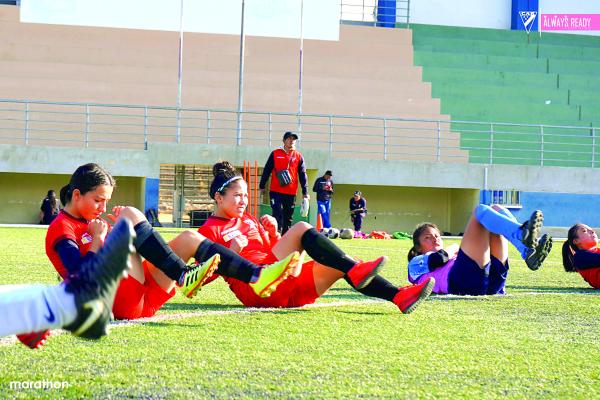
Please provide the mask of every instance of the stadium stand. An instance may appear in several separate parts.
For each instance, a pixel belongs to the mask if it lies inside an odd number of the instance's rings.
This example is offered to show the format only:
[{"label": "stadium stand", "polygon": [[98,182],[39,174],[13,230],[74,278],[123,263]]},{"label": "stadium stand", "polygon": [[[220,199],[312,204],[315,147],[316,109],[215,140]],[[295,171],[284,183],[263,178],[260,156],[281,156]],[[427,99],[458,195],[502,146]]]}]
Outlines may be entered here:
[{"label": "stadium stand", "polygon": [[[506,125],[501,124],[484,133],[476,132],[465,124],[453,123],[453,130],[462,131],[461,140],[462,148],[470,148],[470,162],[488,162],[491,154],[494,163],[566,166],[588,166],[598,156],[591,151],[597,132],[589,127],[599,127],[597,89],[600,85],[600,79],[593,74],[600,68],[600,41],[597,37],[550,33],[528,35],[524,32],[488,29],[423,25],[412,25],[415,54],[415,64],[423,67],[423,79],[432,83],[432,95],[441,99],[442,112],[450,115],[453,121],[477,121],[501,123],[537,124],[576,127],[581,129],[549,127],[544,128]],[[490,151],[489,134],[494,138],[494,148]],[[540,160],[541,150],[552,156]]]}]

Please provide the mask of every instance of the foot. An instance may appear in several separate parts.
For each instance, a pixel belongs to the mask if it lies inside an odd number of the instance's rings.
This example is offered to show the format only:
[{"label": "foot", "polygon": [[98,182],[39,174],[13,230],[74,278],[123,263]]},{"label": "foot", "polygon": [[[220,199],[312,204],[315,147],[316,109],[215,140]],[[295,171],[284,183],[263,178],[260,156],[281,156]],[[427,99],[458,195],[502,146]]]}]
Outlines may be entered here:
[{"label": "foot", "polygon": [[299,265],[300,253],[296,251],[287,256],[286,258],[270,265],[263,267],[258,280],[250,285],[253,290],[259,297],[264,298],[269,297],[275,290],[280,283],[287,279],[291,272],[295,270]]},{"label": "foot", "polygon": [[112,308],[116,291],[120,280],[127,275],[127,271],[130,267],[129,256],[135,250],[132,244],[135,234],[131,222],[127,219],[123,218],[116,223],[99,252],[88,261],[81,265],[79,272],[69,277],[65,290],[74,295],[77,309],[77,316],[74,322],[65,327],[75,335],[89,339],[98,339],[108,333],[108,324],[112,315]]},{"label": "foot", "polygon": [[213,274],[216,270],[220,261],[220,254],[215,254],[203,263],[195,266],[186,271],[181,280],[182,282],[180,285],[181,290],[186,297],[191,298],[193,297]]},{"label": "foot", "polygon": [[346,275],[352,284],[355,289],[361,289],[368,285],[371,281],[379,272],[388,260],[387,256],[382,256],[375,260],[365,262],[361,261],[354,265],[354,266]]},{"label": "foot", "polygon": [[527,249],[526,254],[525,261],[529,269],[534,270],[538,270],[547,257],[552,248],[553,240],[548,234],[544,234],[539,240],[534,248]]},{"label": "foot", "polygon": [[528,221],[523,224],[521,228],[522,232],[522,236],[521,241],[525,246],[530,248],[534,248],[538,242],[539,237],[543,222],[543,213],[539,210],[535,210],[531,215]]},{"label": "foot", "polygon": [[435,285],[435,279],[431,277],[420,284],[403,287],[401,287],[392,302],[396,304],[402,313],[408,314],[415,310],[419,305],[423,301],[430,295]]},{"label": "foot", "polygon": [[16,335],[19,341],[25,345],[32,349],[37,349],[44,345],[51,332],[50,330],[45,330],[47,331],[34,332],[27,334]]}]

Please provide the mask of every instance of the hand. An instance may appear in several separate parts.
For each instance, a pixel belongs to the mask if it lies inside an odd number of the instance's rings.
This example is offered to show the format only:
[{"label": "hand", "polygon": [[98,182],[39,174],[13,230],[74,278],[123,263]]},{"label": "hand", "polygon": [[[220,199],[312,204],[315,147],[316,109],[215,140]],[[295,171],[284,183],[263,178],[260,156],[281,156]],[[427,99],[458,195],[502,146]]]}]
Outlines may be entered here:
[{"label": "hand", "polygon": [[277,231],[278,225],[276,219],[270,215],[263,215],[259,220],[267,232],[271,237],[276,237],[278,232]]},{"label": "hand", "polygon": [[309,200],[310,199],[310,195],[308,194],[307,194],[302,197]]},{"label": "hand", "polygon": [[88,232],[92,237],[93,240],[98,240],[103,243],[108,231],[108,226],[107,222],[99,218],[98,218],[88,223]]},{"label": "hand", "polygon": [[118,218],[121,212],[125,207],[126,206],[116,206],[112,208],[111,213],[112,214],[107,214],[106,217],[114,224]]},{"label": "hand", "polygon": [[233,251],[237,253],[240,253],[248,244],[248,240],[246,236],[244,235],[239,235],[232,239],[229,248]]}]

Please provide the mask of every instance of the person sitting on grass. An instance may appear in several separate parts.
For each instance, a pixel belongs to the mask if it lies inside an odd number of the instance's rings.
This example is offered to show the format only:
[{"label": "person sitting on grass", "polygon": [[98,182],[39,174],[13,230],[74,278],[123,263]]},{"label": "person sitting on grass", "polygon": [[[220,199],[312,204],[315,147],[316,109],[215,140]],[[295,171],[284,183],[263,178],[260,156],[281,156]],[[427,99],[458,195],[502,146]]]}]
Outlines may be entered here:
[{"label": "person sitting on grass", "polygon": [[258,264],[274,262],[291,252],[306,251],[313,260],[306,263],[288,279],[279,285],[275,292],[268,298],[262,298],[249,288],[247,283],[234,278],[224,277],[230,288],[239,300],[247,307],[298,307],[313,303],[321,296],[338,280],[343,278],[356,290],[368,296],[384,299],[394,303],[402,313],[410,313],[425,299],[429,296],[434,285],[434,278],[425,280],[419,284],[398,288],[377,274],[388,258],[384,256],[372,261],[358,261],[348,256],[331,241],[306,222],[295,223],[282,237],[278,232],[276,219],[266,214],[258,220],[245,212],[248,205],[248,190],[246,182],[229,162],[225,161],[214,164],[213,169],[214,179],[210,185],[209,194],[215,202],[214,213],[198,231],[207,238],[228,247],[242,256]]},{"label": "person sitting on grass", "polygon": [[544,216],[541,211],[534,211],[527,222],[520,224],[508,209],[498,205],[489,206],[481,204],[475,208],[467,224],[460,246],[455,244],[444,249],[440,231],[433,223],[421,223],[413,233],[413,245],[408,254],[408,280],[417,284],[432,277],[436,279],[434,293],[464,295],[486,295],[503,294],[509,268],[508,257],[508,242],[512,243],[519,252],[531,270],[537,270],[545,260],[552,247],[552,238],[546,234],[539,238]]},{"label": "person sitting on grass", "polygon": [[[120,283],[112,309],[116,319],[134,319],[153,316],[164,304],[175,295],[175,287],[179,286],[185,297],[193,297],[201,286],[216,270],[222,275],[233,277],[245,282],[258,296],[268,296],[298,263],[299,253],[294,253],[262,269],[223,246],[207,241],[198,232],[184,231],[168,244],[148,222],[142,212],[133,207],[115,206],[107,217],[114,222],[126,218],[132,222],[136,236],[133,242],[136,251],[131,258],[132,267],[129,276]],[[46,253],[60,276],[65,279],[79,271],[83,263],[94,257],[102,246],[109,229],[108,223],[100,217],[106,210],[106,204],[111,199],[115,183],[113,177],[103,168],[96,164],[86,164],[78,168],[73,174],[69,184],[62,188],[60,198],[65,207],[49,227],[46,237]],[[187,267],[186,262],[193,257],[196,264]]]},{"label": "person sitting on grass", "polygon": [[563,244],[562,251],[562,258],[565,271],[570,272],[578,272],[589,285],[596,289],[600,289],[600,250],[598,247],[598,237],[594,230],[587,225],[579,223],[574,225],[569,229],[567,239]]},{"label": "person sitting on grass", "polygon": [[44,344],[49,334],[49,330],[61,328],[71,331],[74,335],[89,339],[98,339],[108,333],[108,324],[111,318],[111,312],[118,284],[131,265],[129,259],[130,254],[133,250],[132,242],[135,235],[131,222],[123,217],[107,236],[104,244],[94,257],[90,257],[81,263],[79,271],[61,284],[52,286],[40,284],[30,285],[0,285],[0,337],[16,334],[21,341],[33,348],[38,348]]}]

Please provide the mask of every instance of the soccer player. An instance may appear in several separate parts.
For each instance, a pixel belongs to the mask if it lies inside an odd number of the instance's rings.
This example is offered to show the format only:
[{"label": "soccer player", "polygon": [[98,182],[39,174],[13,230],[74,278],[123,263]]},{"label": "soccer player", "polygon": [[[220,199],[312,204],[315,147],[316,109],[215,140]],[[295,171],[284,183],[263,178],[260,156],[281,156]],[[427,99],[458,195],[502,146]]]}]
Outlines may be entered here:
[{"label": "soccer player", "polygon": [[301,222],[296,224],[282,236],[278,232],[277,223],[273,217],[266,215],[259,220],[245,213],[248,202],[247,184],[230,163],[225,161],[213,165],[214,179],[210,187],[210,195],[215,201],[214,213],[199,230],[202,235],[237,252],[242,256],[258,264],[278,260],[289,252],[305,250],[314,260],[306,263],[287,280],[281,284],[269,298],[261,298],[254,293],[245,282],[225,277],[225,279],[236,296],[246,307],[297,307],[313,303],[331,287],[339,279],[344,278],[353,288],[366,295],[391,301],[404,313],[410,313],[429,295],[434,284],[434,279],[427,280],[418,285],[398,288],[377,274],[387,258],[383,257],[367,262],[357,261],[347,255],[331,241],[307,223]]},{"label": "soccer player", "polygon": [[598,237],[594,230],[587,225],[579,223],[574,225],[569,229],[567,240],[563,243],[562,254],[563,265],[566,272],[578,272],[583,278],[591,286],[596,289],[600,289],[600,250],[598,247]]},{"label": "soccer player", "polygon": [[432,277],[436,278],[435,293],[447,293],[461,295],[484,295],[503,294],[509,268],[508,257],[508,241],[515,246],[531,270],[537,270],[543,263],[552,247],[552,238],[547,235],[539,236],[543,221],[542,211],[534,211],[529,220],[523,224],[518,223],[515,217],[505,208],[497,205],[491,206],[480,204],[474,210],[465,230],[460,246],[452,245],[444,249],[440,231],[433,223],[421,223],[413,233],[413,246],[408,254],[408,270],[409,280],[414,283],[420,283]]},{"label": "soccer player", "polygon": [[[132,222],[136,237],[133,243],[136,251],[131,258],[132,267],[128,277],[120,282],[112,309],[116,319],[134,319],[153,316],[165,302],[174,296],[177,285],[187,297],[192,297],[216,269],[223,275],[235,277],[247,283],[259,296],[268,296],[280,282],[284,280],[297,265],[299,253],[291,254],[286,258],[264,268],[260,268],[224,247],[213,243],[203,243],[205,238],[196,232],[184,231],[168,245],[146,219],[142,212],[132,207],[116,206],[107,217],[114,221],[126,218]],[[106,211],[106,204],[111,198],[115,183],[113,177],[101,166],[91,163],[79,167],[72,175],[69,183],[60,190],[61,201],[65,206],[49,227],[46,237],[46,253],[60,276],[65,279],[72,274],[76,274],[84,263],[93,258],[102,246],[109,229],[108,223],[99,216]],[[198,263],[188,267],[186,262],[193,256]]]},{"label": "soccer player", "polygon": [[303,156],[296,148],[297,134],[292,132],[285,132],[283,138],[283,146],[271,152],[264,167],[259,186],[261,193],[263,193],[268,179],[271,178],[270,185],[269,194],[272,213],[278,224],[279,233],[285,234],[292,224],[292,220],[295,204],[296,194],[299,184],[305,200],[310,198],[308,193],[306,167]]},{"label": "soccer player", "polygon": [[93,258],[89,258],[82,263],[78,272],[61,284],[53,286],[47,285],[10,285],[0,286],[0,337],[16,334],[22,342],[32,348],[40,347],[46,341],[50,329],[64,328],[77,336],[90,339],[97,339],[107,334],[108,324],[118,283],[126,273],[130,264],[129,260],[134,234],[131,222],[124,218],[115,225],[99,252]]},{"label": "soccer player", "polygon": [[332,178],[332,170],[327,170],[323,176],[316,179],[313,186],[313,191],[317,193],[317,197],[318,213],[322,218],[323,227],[328,229],[332,227],[330,221],[331,201],[334,191],[334,186]]}]

